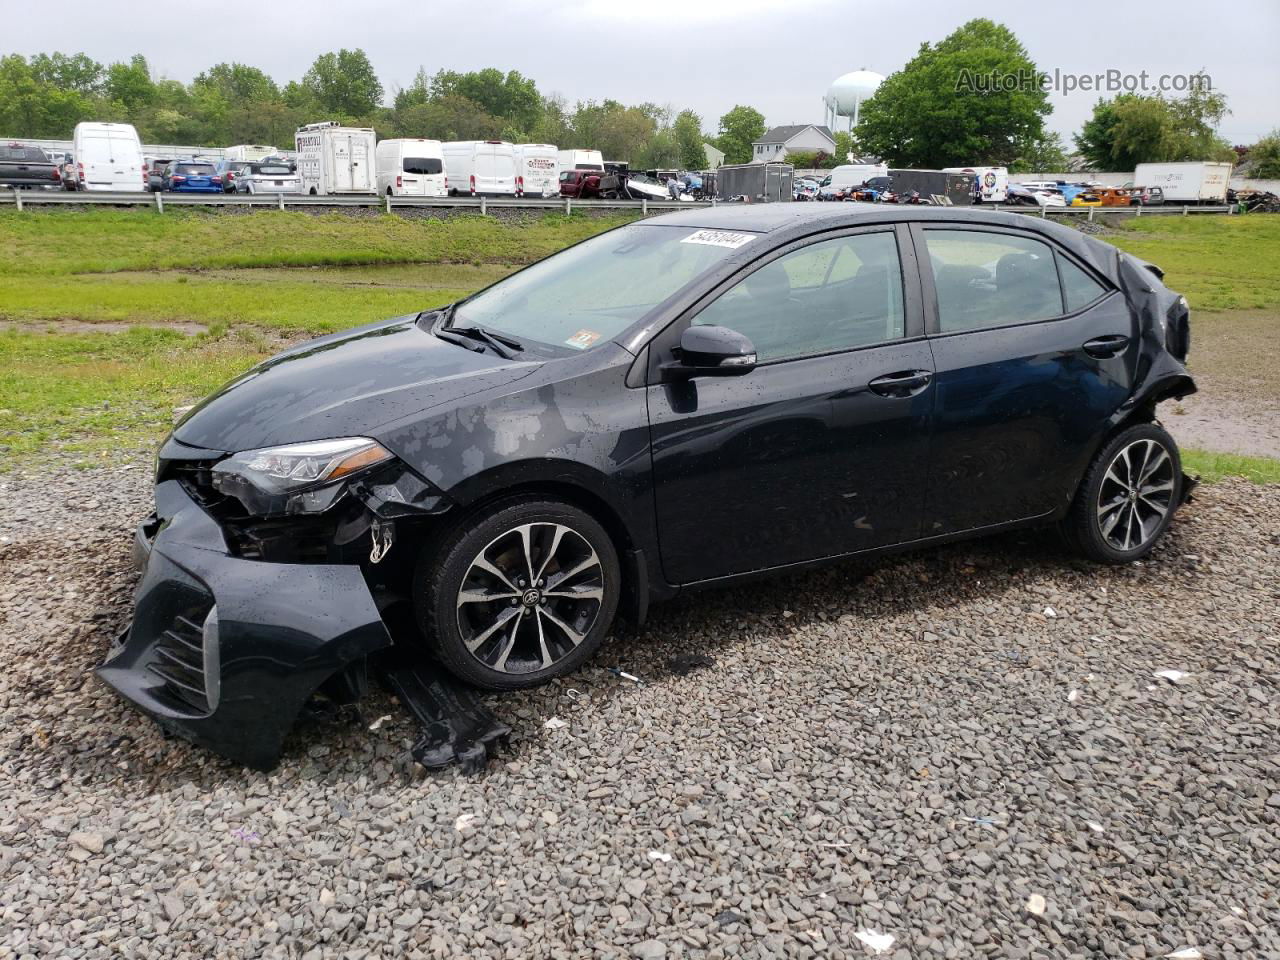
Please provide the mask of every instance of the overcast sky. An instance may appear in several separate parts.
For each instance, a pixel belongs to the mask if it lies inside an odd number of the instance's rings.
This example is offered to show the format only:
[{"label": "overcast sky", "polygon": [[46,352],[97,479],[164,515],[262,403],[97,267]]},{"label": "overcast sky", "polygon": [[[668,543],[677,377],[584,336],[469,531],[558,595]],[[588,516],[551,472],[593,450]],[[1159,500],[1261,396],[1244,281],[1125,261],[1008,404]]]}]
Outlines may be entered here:
[{"label": "overcast sky", "polygon": [[[17,0],[0,0],[5,28],[0,53],[83,52],[104,63],[141,52],[160,75],[186,81],[213,62],[237,61],[261,67],[281,84],[301,76],[318,53],[343,47],[365,49],[389,92],[410,82],[418,67],[464,71],[489,66],[517,70],[535,79],[543,93],[559,93],[569,100],[613,98],[630,104],[648,101],[695,109],[713,133],[719,116],[736,103],[753,105],[773,124],[823,121],[822,96],[835,76],[864,67],[886,75],[900,68],[924,41],[938,41],[971,16],[987,15],[1013,29],[1041,69],[1089,75],[1110,69],[1153,76],[1207,72],[1233,109],[1220,131],[1232,143],[1250,143],[1280,124],[1280,1],[1235,0],[1224,8],[1202,0],[1177,0],[1129,5],[1107,0],[1077,0],[1069,5],[1009,3],[992,11],[941,0],[916,0],[907,7],[847,0],[700,0],[663,4],[574,0],[536,4],[497,0],[454,4],[417,0],[307,0],[303,3],[147,4],[109,0],[65,0],[20,14]],[[1089,114],[1097,93],[1054,94],[1049,127],[1069,137]]]}]

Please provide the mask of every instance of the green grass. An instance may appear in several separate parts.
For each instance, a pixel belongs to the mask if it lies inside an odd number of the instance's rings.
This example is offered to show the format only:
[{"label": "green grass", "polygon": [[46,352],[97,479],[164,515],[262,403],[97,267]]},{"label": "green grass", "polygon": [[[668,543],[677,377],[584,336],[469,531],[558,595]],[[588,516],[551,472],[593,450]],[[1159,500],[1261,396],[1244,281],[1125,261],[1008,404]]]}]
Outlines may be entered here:
[{"label": "green grass", "polygon": [[1117,246],[1163,268],[1167,286],[1184,294],[1194,310],[1269,309],[1280,307],[1280,216],[1263,214],[1237,216],[1198,215],[1185,217],[1162,215],[1127,220],[1122,228],[1104,238]]},{"label": "green grass", "polygon": [[1214,483],[1228,477],[1240,477],[1256,484],[1280,484],[1280,460],[1266,457],[1254,457],[1197,450],[1182,450],[1181,454],[1184,472],[1193,475],[1199,475],[1205,483]]}]

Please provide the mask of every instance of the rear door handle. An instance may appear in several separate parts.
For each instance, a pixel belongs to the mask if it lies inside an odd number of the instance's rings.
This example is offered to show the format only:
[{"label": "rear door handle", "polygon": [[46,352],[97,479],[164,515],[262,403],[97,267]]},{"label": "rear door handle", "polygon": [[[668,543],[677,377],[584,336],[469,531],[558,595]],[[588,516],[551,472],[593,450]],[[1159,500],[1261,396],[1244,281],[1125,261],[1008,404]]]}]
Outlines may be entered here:
[{"label": "rear door handle", "polygon": [[901,398],[913,396],[928,387],[932,378],[932,372],[923,370],[899,371],[878,377],[868,382],[868,388],[879,395],[892,398]]},{"label": "rear door handle", "polygon": [[1124,350],[1130,342],[1130,337],[1125,335],[1108,335],[1095,338],[1084,343],[1081,348],[1090,356],[1101,359],[1112,357]]}]

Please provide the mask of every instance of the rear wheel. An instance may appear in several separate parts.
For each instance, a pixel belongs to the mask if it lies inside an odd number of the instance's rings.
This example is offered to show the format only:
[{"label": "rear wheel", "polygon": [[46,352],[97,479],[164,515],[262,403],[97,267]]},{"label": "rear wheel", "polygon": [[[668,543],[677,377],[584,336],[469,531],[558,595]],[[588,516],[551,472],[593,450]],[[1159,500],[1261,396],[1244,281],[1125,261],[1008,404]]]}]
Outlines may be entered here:
[{"label": "rear wheel", "polygon": [[1063,526],[1067,539],[1086,556],[1099,562],[1114,564],[1130,562],[1148,554],[1171,523],[1174,512],[1181,501],[1182,471],[1178,447],[1170,435],[1156,424],[1146,423],[1126,428],[1108,442],[1090,465]]},{"label": "rear wheel", "polygon": [[459,678],[488,689],[511,689],[534,686],[577,669],[601,646],[612,624],[620,596],[621,576],[616,549],[604,528],[587,513],[566,503],[535,499],[513,500],[460,525],[439,544],[423,549],[415,579],[415,602],[424,635],[446,667]]}]

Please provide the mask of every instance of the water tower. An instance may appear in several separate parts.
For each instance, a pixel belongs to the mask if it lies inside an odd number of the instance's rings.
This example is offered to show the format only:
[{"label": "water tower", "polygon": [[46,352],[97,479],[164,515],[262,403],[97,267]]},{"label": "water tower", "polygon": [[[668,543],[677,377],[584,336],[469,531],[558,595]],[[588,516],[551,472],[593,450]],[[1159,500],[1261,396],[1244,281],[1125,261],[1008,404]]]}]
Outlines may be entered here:
[{"label": "water tower", "polygon": [[861,105],[874,94],[884,79],[884,76],[864,68],[841,76],[832,83],[823,101],[826,109],[825,120],[832,132],[836,130],[838,118],[848,118],[847,130],[851,132],[858,120]]}]

